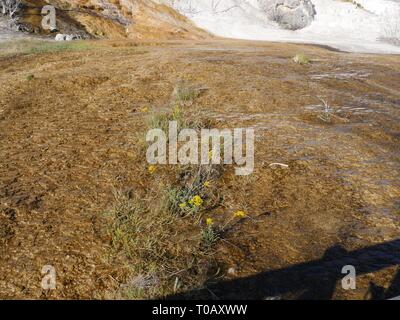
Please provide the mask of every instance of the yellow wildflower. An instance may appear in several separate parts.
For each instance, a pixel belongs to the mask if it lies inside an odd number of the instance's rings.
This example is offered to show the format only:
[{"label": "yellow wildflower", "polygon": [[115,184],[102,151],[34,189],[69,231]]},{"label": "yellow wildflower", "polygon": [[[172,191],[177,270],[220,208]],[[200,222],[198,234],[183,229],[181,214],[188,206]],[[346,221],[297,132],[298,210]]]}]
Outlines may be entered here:
[{"label": "yellow wildflower", "polygon": [[141,110],[141,112],[145,113],[148,112],[149,108],[148,110],[148,107],[143,107]]},{"label": "yellow wildflower", "polygon": [[189,203],[197,207],[201,206],[203,203],[204,202],[202,198],[198,195],[194,196],[190,201],[189,199]]},{"label": "yellow wildflower", "polygon": [[187,207],[187,203],[185,202],[181,203],[180,202],[179,206],[182,210],[183,209]]},{"label": "yellow wildflower", "polygon": [[206,223],[208,226],[212,226],[213,224],[214,223],[212,218],[208,218],[206,219]]},{"label": "yellow wildflower", "polygon": [[151,174],[153,174],[156,170],[156,166],[152,165],[151,164],[148,168],[148,172]]},{"label": "yellow wildflower", "polygon": [[209,187],[210,186],[210,182],[209,181],[205,181],[203,185],[205,187]]},{"label": "yellow wildflower", "polygon": [[234,217],[237,218],[242,218],[246,217],[246,213],[243,211],[238,211],[234,213]]}]

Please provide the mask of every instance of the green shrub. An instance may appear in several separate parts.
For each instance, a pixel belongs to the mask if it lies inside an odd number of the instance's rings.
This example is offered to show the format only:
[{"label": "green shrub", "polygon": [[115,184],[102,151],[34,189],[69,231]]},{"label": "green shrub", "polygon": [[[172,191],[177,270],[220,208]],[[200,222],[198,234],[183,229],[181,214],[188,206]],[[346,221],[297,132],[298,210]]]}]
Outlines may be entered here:
[{"label": "green shrub", "polygon": [[306,65],[310,63],[311,62],[309,58],[306,55],[302,54],[297,54],[293,57],[293,61],[298,64],[302,65]]}]

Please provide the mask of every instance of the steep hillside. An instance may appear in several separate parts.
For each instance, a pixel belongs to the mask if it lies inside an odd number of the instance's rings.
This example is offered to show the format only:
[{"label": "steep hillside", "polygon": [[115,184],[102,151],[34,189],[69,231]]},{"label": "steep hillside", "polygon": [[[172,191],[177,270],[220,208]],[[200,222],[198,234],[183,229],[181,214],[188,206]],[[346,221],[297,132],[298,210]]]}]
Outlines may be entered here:
[{"label": "steep hillside", "polygon": [[187,18],[180,14],[170,7],[150,0],[51,0],[45,1],[41,0],[26,0],[22,20],[30,30],[36,33],[50,33],[42,29],[41,22],[42,17],[40,13],[42,7],[47,4],[55,5],[57,14],[57,28],[60,33],[75,33],[86,34],[95,37],[141,39],[200,39],[210,37],[206,32],[194,26]]}]

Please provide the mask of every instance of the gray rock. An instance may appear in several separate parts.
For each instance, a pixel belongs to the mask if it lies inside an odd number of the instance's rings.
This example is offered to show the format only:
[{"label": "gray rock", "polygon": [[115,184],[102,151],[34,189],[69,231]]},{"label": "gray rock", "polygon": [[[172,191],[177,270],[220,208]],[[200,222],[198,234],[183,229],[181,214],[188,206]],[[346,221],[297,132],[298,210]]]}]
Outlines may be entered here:
[{"label": "gray rock", "polygon": [[309,0],[259,0],[260,9],[265,12],[269,18],[271,20],[276,22],[283,28],[291,30],[296,30],[304,28],[310,24],[314,19],[316,12],[313,3]]}]

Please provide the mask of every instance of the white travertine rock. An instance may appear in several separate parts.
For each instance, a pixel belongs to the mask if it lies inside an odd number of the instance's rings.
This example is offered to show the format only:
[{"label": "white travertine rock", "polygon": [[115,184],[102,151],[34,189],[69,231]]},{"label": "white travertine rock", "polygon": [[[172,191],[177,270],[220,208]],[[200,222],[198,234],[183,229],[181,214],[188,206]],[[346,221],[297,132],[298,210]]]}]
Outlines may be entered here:
[{"label": "white travertine rock", "polygon": [[292,30],[296,30],[304,28],[310,24],[314,19],[316,12],[313,3],[309,0],[259,0],[260,7],[268,16],[272,20],[278,23],[282,27],[286,29]]},{"label": "white travertine rock", "polygon": [[82,36],[74,34],[58,34],[55,36],[55,40],[58,41],[67,41],[78,40],[82,39]]}]

